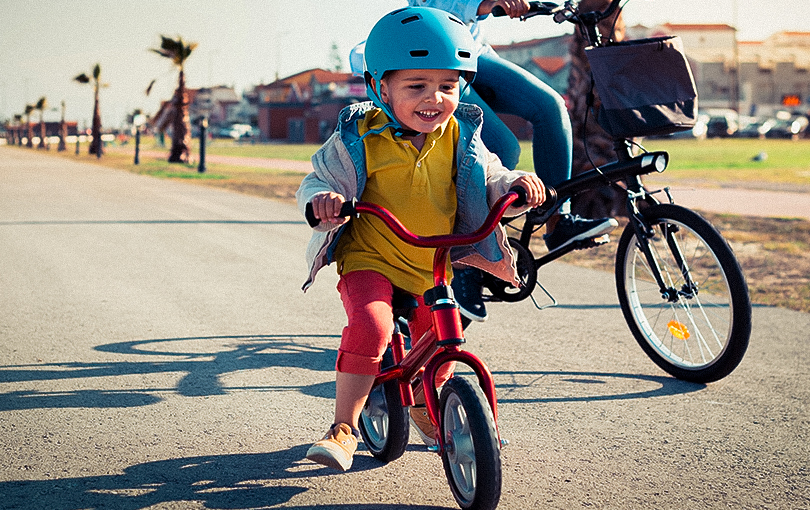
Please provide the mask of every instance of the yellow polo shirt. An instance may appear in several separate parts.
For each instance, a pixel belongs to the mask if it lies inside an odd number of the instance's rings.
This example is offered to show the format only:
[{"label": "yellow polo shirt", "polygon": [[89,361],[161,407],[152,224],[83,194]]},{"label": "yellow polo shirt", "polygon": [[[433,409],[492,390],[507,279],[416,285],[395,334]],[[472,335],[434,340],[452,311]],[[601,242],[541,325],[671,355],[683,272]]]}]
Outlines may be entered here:
[{"label": "yellow polo shirt", "polygon": [[[379,205],[391,211],[408,230],[419,235],[452,234],[457,206],[455,150],[459,137],[458,123],[454,117],[445,126],[427,135],[421,152],[409,141],[393,136],[391,129],[364,137],[367,169],[367,182],[360,200]],[[361,270],[374,270],[386,276],[393,285],[411,293],[420,295],[433,286],[432,262],[435,250],[414,247],[401,241],[378,219],[370,215],[362,215],[353,220],[339,241],[336,257],[340,274]],[[379,108],[368,112],[358,125],[360,135],[388,123],[388,118]]]}]

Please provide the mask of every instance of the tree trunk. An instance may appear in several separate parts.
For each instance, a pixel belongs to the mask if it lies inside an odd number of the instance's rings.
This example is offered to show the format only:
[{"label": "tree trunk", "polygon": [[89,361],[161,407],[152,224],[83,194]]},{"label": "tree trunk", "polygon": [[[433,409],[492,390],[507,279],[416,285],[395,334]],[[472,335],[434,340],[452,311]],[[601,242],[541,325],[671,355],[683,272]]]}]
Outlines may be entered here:
[{"label": "tree trunk", "polygon": [[174,114],[172,128],[172,145],[170,155],[168,161],[171,163],[187,163],[189,160],[189,154],[191,141],[187,94],[185,86],[184,71],[180,69],[178,86],[173,100],[174,108]]},{"label": "tree trunk", "polygon": [[[587,44],[580,32],[576,30],[569,49],[572,62],[567,91],[573,134],[573,150],[572,173],[575,176],[592,169],[594,164],[598,166],[616,160],[613,150],[613,139],[597,123],[587,105],[587,98],[591,89],[591,81],[590,68],[584,50]],[[596,218],[621,215],[626,215],[624,197],[611,187],[605,186],[599,189],[584,193],[572,199],[572,211],[588,218]],[[598,28],[603,37],[609,37],[617,16],[613,38],[616,42],[623,40],[625,35],[625,26],[619,10],[614,15],[599,23]],[[609,4],[611,0],[583,0],[579,5],[582,12],[604,10]]]},{"label": "tree trunk", "polygon": [[47,135],[46,126],[43,119],[44,111],[40,111],[40,141],[38,145],[38,149],[49,149],[46,141]]},{"label": "tree trunk", "polygon": [[101,123],[99,107],[99,86],[97,83],[95,91],[94,107],[91,132],[92,136],[92,140],[89,149],[89,154],[94,154],[100,157],[103,152],[103,146],[101,138]]},{"label": "tree trunk", "polygon": [[61,152],[66,150],[67,125],[63,117],[60,122],[59,129],[59,137],[58,148],[57,150]]}]

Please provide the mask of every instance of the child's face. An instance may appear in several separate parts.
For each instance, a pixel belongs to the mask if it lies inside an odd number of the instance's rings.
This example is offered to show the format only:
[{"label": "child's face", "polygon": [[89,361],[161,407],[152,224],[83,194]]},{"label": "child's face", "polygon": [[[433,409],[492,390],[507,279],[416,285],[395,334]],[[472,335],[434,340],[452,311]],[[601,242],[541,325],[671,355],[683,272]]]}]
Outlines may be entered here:
[{"label": "child's face", "polygon": [[429,70],[412,69],[394,71],[380,81],[380,98],[391,107],[397,120],[405,127],[421,133],[431,133],[448,121],[458,107],[460,90],[459,81],[460,71],[433,69]]}]

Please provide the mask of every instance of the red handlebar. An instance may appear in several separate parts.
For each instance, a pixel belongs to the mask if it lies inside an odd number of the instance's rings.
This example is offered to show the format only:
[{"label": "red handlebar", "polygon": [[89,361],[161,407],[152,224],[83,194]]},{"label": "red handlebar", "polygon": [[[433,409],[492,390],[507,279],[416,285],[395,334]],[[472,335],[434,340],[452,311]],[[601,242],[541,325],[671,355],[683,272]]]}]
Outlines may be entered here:
[{"label": "red handlebar", "polygon": [[474,244],[486,238],[495,228],[510,205],[520,198],[519,193],[511,191],[497,200],[481,227],[469,234],[448,234],[429,236],[417,236],[404,227],[396,217],[386,209],[375,204],[364,202],[357,202],[354,206],[354,210],[358,213],[366,213],[374,215],[384,222],[395,235],[405,242],[418,247],[431,248],[447,248],[458,246]]}]

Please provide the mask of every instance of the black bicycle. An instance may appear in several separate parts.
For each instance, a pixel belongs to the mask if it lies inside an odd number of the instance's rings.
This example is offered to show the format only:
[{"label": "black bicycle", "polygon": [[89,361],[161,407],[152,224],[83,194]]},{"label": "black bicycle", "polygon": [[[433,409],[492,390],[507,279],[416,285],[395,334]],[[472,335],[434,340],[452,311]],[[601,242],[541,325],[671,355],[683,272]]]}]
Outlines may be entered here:
[{"label": "black bicycle", "polygon": [[[659,367],[679,379],[703,383],[719,380],[733,371],[741,361],[747,349],[751,332],[751,304],[746,281],[734,253],[717,229],[696,212],[675,204],[668,188],[650,191],[642,182],[642,175],[665,171],[669,161],[668,153],[662,151],[648,152],[625,134],[614,139],[615,161],[574,177],[556,186],[557,200],[567,200],[583,192],[609,185],[625,195],[629,221],[619,239],[615,265],[615,278],[621,309],[633,335],[643,350]],[[484,283],[491,293],[489,299],[513,302],[529,298],[537,286],[537,269],[574,250],[592,247],[607,241],[601,238],[574,243],[558,251],[535,258],[529,247],[532,236],[546,223],[554,210],[544,205],[545,212],[532,210],[524,216],[506,221],[507,227],[519,233],[519,237],[508,239],[517,256],[517,264],[522,286],[516,287],[488,276]],[[549,14],[558,23],[573,22],[593,48],[610,48],[617,45],[600,35],[597,24],[615,13],[621,0],[613,0],[604,12],[580,12],[574,0],[559,4],[532,1],[532,10],[526,17]],[[681,130],[678,126],[658,129],[658,133]],[[633,146],[639,147],[643,152],[635,156]]]}]

